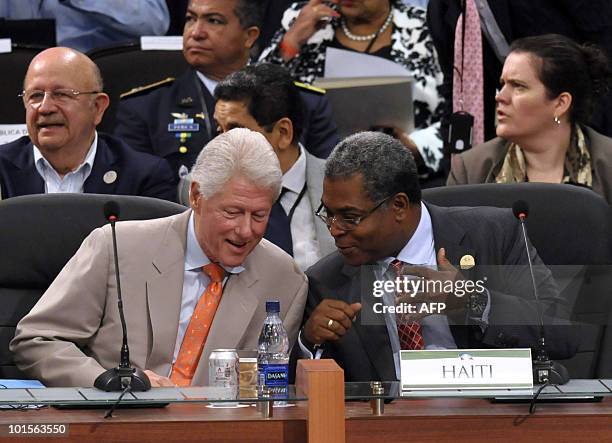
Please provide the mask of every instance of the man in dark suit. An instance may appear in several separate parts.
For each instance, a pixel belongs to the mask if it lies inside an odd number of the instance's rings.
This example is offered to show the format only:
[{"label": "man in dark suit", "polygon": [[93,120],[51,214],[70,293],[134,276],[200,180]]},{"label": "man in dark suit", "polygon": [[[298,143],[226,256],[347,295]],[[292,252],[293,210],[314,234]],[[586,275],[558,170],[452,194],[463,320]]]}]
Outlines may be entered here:
[{"label": "man in dark suit", "polygon": [[[172,78],[133,90],[124,94],[118,108],[115,133],[136,150],[151,153],[167,159],[174,170],[176,180],[185,176],[201,150],[218,132],[212,119],[214,104],[213,93],[217,83],[231,73],[240,69],[249,63],[250,52],[260,33],[261,12],[259,2],[243,0],[191,0],[188,7],[183,35],[183,51],[186,61],[193,67],[176,79]],[[337,141],[336,129],[331,119],[331,109],[325,97],[315,93],[303,93],[307,115],[303,140],[312,154],[325,159]]]},{"label": "man in dark suit", "polygon": [[26,74],[22,96],[26,110],[26,119],[29,137],[24,137],[0,147],[0,187],[2,198],[38,193],[79,192],[140,195],[175,200],[177,190],[173,184],[171,171],[166,161],[147,154],[135,152],[123,142],[108,135],[96,133],[96,129],[109,103],[109,96],[102,92],[102,80],[96,65],[84,54],[68,48],[50,48],[37,55],[32,61]]},{"label": "man in dark suit", "polygon": [[[537,347],[540,332],[538,308],[534,300],[524,243],[518,223],[509,210],[493,208],[442,208],[422,203],[416,166],[411,155],[398,141],[382,133],[364,132],[347,138],[336,147],[326,164],[322,203],[318,213],[327,223],[338,250],[308,269],[309,291],[300,343],[304,352],[320,353],[334,359],[344,368],[346,381],[391,380],[399,379],[399,354],[401,349],[429,349],[511,347]],[[531,245],[529,251],[535,264],[536,282],[546,325],[567,323],[568,313],[550,274]],[[576,352],[576,344],[568,335],[570,329],[563,326],[547,326],[548,351],[552,358],[567,358]],[[376,291],[376,283],[394,279],[398,274],[421,280],[424,291],[399,294],[392,290]],[[412,306],[407,316],[381,312],[381,305],[394,306],[399,302]],[[424,303],[445,303],[444,311],[430,314],[422,310]]]}]

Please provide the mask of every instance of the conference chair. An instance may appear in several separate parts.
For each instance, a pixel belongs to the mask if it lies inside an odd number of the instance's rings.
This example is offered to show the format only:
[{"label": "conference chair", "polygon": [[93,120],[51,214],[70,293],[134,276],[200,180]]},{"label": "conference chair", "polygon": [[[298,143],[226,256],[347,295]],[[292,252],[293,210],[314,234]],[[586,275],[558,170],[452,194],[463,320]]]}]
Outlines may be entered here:
[{"label": "conference chair", "polygon": [[12,198],[0,202],[0,288],[0,374],[0,378],[26,378],[15,366],[8,346],[14,335],[16,323],[29,312],[66,263],[72,257],[88,234],[94,229],[107,223],[103,213],[103,205],[111,199],[120,204],[120,220],[133,220],[157,218],[176,214],[186,210],[183,206],[170,202],[153,198],[134,196],[114,196],[94,194],[39,194]]},{"label": "conference chair", "polygon": [[104,80],[104,90],[110,97],[110,105],[97,129],[104,132],[112,133],[115,126],[116,112],[121,94],[135,88],[163,80],[169,77],[176,77],[182,74],[189,66],[180,50],[142,50],[139,42],[127,44],[90,51],[88,55],[98,66]]},{"label": "conference chair", "polygon": [[580,347],[576,356],[562,362],[568,369],[572,378],[612,377],[612,310],[612,210],[603,198],[589,189],[570,185],[535,183],[519,183],[514,184],[486,184],[455,186],[427,189],[423,191],[423,201],[440,206],[490,206],[511,208],[514,201],[521,199],[528,203],[530,212],[526,222],[529,237],[545,264],[550,266],[564,297],[572,307],[572,320],[579,322]]},{"label": "conference chair", "polygon": [[13,44],[11,53],[0,53],[0,72],[2,72],[2,80],[0,83],[0,116],[0,124],[25,124],[25,110],[22,99],[17,95],[23,91],[23,83],[27,69],[34,56],[45,48],[41,46],[30,46]]}]

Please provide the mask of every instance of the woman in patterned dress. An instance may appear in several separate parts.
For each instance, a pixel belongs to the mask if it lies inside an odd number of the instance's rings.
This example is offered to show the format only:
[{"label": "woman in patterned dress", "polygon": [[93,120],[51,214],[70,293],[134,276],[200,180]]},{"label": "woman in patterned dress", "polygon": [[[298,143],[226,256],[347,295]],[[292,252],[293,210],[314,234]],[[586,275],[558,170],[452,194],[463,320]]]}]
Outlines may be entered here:
[{"label": "woman in patterned dress", "polygon": [[404,5],[400,0],[311,0],[307,2],[295,3],[285,11],[282,21],[282,27],[276,34],[268,47],[263,50],[259,60],[283,64],[297,80],[311,84],[317,77],[324,77],[325,60],[327,47],[346,49],[383,57],[404,67],[414,79],[413,95],[415,124],[417,130],[409,135],[397,130],[395,135],[411,150],[425,173],[430,174],[438,172],[443,154],[439,126],[444,101],[438,90],[442,83],[442,75],[435,50],[426,23],[425,10]]}]

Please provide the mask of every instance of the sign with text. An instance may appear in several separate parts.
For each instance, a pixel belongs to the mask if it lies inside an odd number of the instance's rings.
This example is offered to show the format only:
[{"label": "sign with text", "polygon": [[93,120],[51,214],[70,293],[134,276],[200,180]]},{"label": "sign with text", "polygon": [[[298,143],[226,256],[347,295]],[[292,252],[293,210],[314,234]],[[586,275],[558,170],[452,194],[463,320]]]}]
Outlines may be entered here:
[{"label": "sign with text", "polygon": [[28,134],[27,128],[26,124],[0,124],[0,144],[5,144],[15,140],[23,136],[27,136]]},{"label": "sign with text", "polygon": [[470,389],[528,389],[533,387],[531,349],[473,349],[401,351],[401,380],[402,390]]}]

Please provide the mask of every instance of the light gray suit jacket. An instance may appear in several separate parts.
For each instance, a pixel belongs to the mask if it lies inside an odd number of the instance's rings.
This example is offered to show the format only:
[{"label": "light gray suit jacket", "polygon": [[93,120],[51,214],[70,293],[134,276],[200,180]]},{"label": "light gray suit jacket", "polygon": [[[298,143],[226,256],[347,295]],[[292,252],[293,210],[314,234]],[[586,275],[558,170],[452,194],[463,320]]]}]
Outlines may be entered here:
[{"label": "light gray suit jacket", "polygon": [[[317,210],[320,204],[323,190],[323,184],[325,165],[325,161],[312,155],[306,151],[306,178],[307,192],[313,211]],[[335,242],[326,225],[319,217],[314,217],[316,234],[319,245],[320,256],[324,257],[336,250]]]},{"label": "light gray suit jacket", "polygon": [[[92,232],[28,315],[18,324],[15,337],[9,346],[14,353],[17,366],[28,375],[38,379],[48,386],[92,386],[96,377],[106,369],[118,366],[122,334],[119,319],[110,226],[106,225]],[[122,291],[128,330],[131,364],[167,376],[170,371],[178,329],[184,273],[187,227],[190,211],[157,220],[118,222],[117,232]],[[193,385],[208,385],[208,361],[211,350],[221,348],[255,349],[265,314],[265,299],[279,299],[283,321],[293,346],[302,319],[307,290],[307,280],[288,255],[267,240],[262,240],[242,264],[247,270],[228,279],[193,380]]]},{"label": "light gray suit jacket", "polygon": [[[461,154],[453,156],[451,162],[451,170],[447,180],[447,185],[453,185],[487,183],[495,182],[495,177],[501,167],[508,148],[509,142],[499,137],[496,137]],[[592,190],[602,196],[608,203],[612,205],[612,139],[603,135],[588,127],[582,126],[590,153],[593,175]]]}]

